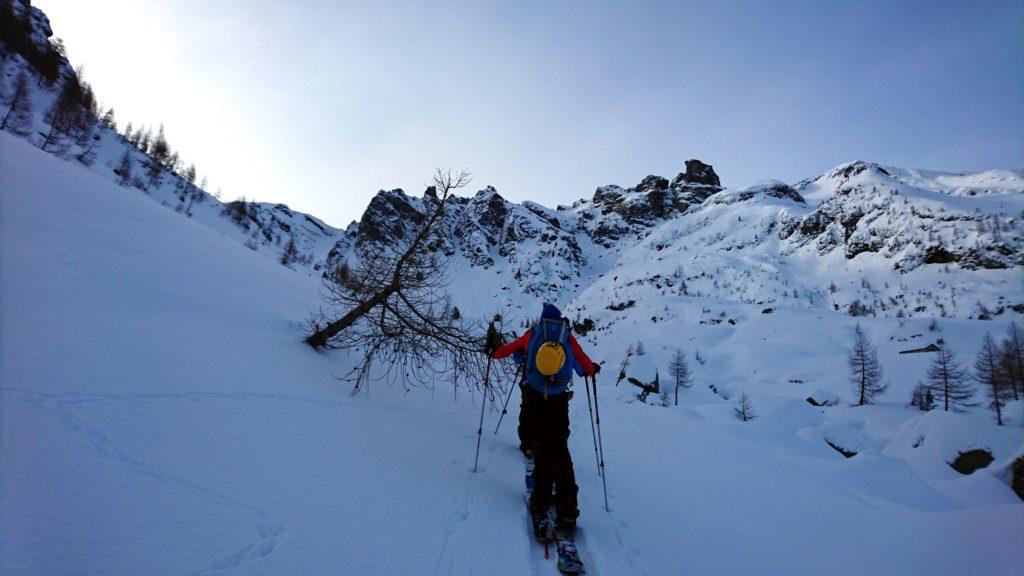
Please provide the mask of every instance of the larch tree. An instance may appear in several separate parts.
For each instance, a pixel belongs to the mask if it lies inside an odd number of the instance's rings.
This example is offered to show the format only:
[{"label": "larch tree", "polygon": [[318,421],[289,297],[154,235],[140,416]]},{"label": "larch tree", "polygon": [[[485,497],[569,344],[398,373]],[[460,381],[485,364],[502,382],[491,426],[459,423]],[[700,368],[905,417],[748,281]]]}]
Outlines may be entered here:
[{"label": "larch tree", "polygon": [[106,112],[102,115],[101,121],[104,126],[116,132],[117,130],[117,125],[114,108],[108,108]]},{"label": "larch tree", "polygon": [[132,168],[132,162],[131,149],[126,146],[124,153],[121,158],[117,171],[117,174],[119,178],[119,184],[122,186],[127,186],[132,183],[133,179]]},{"label": "larch tree", "polygon": [[746,391],[743,391],[737,404],[734,408],[734,413],[737,419],[746,422],[755,419],[757,416],[754,410],[752,402]]},{"label": "larch tree", "polygon": [[937,401],[942,403],[944,411],[961,411],[965,408],[976,405],[970,402],[975,392],[974,388],[968,384],[968,373],[960,364],[954,352],[943,346],[932,358],[927,374],[927,384]]},{"label": "larch tree", "polygon": [[170,147],[165,137],[163,124],[160,124],[157,134],[150,145],[148,153],[153,160],[159,164],[171,168],[168,164],[171,154]]},{"label": "larch tree", "polygon": [[1001,347],[1001,362],[1010,379],[1014,400],[1019,400],[1024,393],[1024,333],[1016,322],[1012,322],[1007,331],[1007,336]]},{"label": "larch tree", "polygon": [[30,132],[34,113],[31,101],[31,90],[28,78],[24,71],[20,71],[15,80],[15,83],[8,110],[0,124],[0,131],[8,130],[20,136],[25,136]]},{"label": "larch tree", "polygon": [[[448,280],[442,254],[430,248],[441,218],[455,191],[469,183],[470,173],[438,170],[424,198],[425,213],[410,238],[365,250],[351,270],[336,269],[324,275],[322,292],[327,309],[314,314],[309,321],[305,342],[313,347],[352,350],[359,359],[346,379],[353,383],[353,394],[358,393],[371,378],[371,369],[375,379],[428,384],[436,378],[450,380],[457,390],[461,382],[479,382],[483,380],[486,355],[482,353],[485,342],[482,327],[452,313],[453,306],[446,291]],[[492,382],[494,370],[504,370],[496,364],[492,370]],[[484,391],[495,394],[493,388]]]},{"label": "larch tree", "polygon": [[670,374],[674,380],[675,386],[675,405],[678,405],[680,387],[689,388],[693,385],[693,378],[686,360],[685,354],[681,349],[677,349],[672,358],[669,369]]},{"label": "larch tree", "polygon": [[991,334],[986,333],[975,361],[974,381],[984,388],[990,400],[989,408],[996,412],[998,426],[1003,426],[1002,408],[1012,395],[1009,385],[1000,368],[999,359],[999,352]]},{"label": "larch tree", "polygon": [[872,403],[877,396],[885,392],[888,385],[882,382],[882,369],[877,357],[877,351],[858,323],[855,329],[855,335],[854,344],[848,355],[848,365],[850,372],[850,381],[857,399],[857,405],[861,406]]},{"label": "larch tree", "polygon": [[298,255],[298,251],[294,239],[290,238],[289,239],[284,249],[279,261],[283,266],[289,267]]}]

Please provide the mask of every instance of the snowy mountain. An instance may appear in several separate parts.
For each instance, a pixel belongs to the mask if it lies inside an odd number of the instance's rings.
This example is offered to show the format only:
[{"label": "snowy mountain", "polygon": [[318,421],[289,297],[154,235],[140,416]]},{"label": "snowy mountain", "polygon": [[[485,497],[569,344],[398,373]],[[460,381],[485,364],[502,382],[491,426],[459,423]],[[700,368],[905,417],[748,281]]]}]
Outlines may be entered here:
[{"label": "snowy mountain", "polygon": [[[446,259],[452,298],[464,315],[504,314],[508,331],[521,332],[546,300],[558,303],[576,323],[581,344],[604,369],[598,379],[610,510],[606,513],[580,381],[572,402],[570,446],[580,487],[580,550],[593,574],[1016,574],[1024,560],[1024,503],[1011,487],[1024,455],[1024,400],[1010,400],[998,427],[980,389],[965,412],[923,411],[908,405],[931,360],[932,344],[955,351],[968,367],[986,332],[999,338],[1024,316],[1024,173],[1007,169],[960,175],[853,162],[792,185],[770,180],[742,189],[726,188],[711,165],[691,159],[674,179],[648,175],[633,187],[605,185],[568,207],[509,201],[490,186],[451,202],[429,248]],[[21,72],[31,76],[31,130],[0,135],[0,574],[554,574],[527,534],[514,398],[500,433],[483,437],[479,474],[472,474],[480,391],[373,381],[358,398],[338,378],[358,360],[351,351],[315,351],[302,343],[304,318],[320,306],[320,274],[366,252],[402,244],[436,201],[436,192],[379,191],[359,219],[342,230],[278,204],[221,201],[201,189],[180,166],[160,162],[102,122],[52,138],[49,111],[74,73],[62,58],[53,85],[30,57],[3,45],[0,73],[6,95]],[[875,343],[888,390],[871,406],[853,406],[846,361],[857,325]],[[42,54],[52,33],[44,14],[19,0],[12,3]],[[688,362],[693,384],[676,392],[668,367],[677,353]],[[988,466],[964,474],[952,465],[977,450],[989,454]],[[757,418],[741,423],[733,411],[745,393]],[[485,431],[501,412],[487,404]]]},{"label": "snowy mountain", "polygon": [[[1024,257],[1024,171],[996,170],[967,174],[901,169],[854,161],[791,186],[771,180],[743,189],[724,189],[713,166],[691,159],[672,180],[650,174],[632,188],[606,184],[572,205],[549,208],[534,202],[511,203],[490,186],[452,203],[431,248],[448,259],[454,286],[483,287],[454,295],[461,310],[487,317],[497,309],[545,299],[566,302],[587,293],[588,309],[622,306],[640,296],[678,292],[770,307],[796,306],[883,317],[940,316],[982,319],[1024,309],[1020,287]],[[197,186],[181,165],[162,167],[109,125],[94,121],[87,138],[63,137],[52,152],[142,194],[295,269],[318,275],[341,263],[358,259],[362,251],[400,242],[409,236],[432,203],[431,189],[418,198],[398,189],[378,192],[360,219],[342,230],[280,204],[235,201],[223,203]],[[0,65],[5,93],[11,93],[19,72],[25,71],[34,81],[32,126],[24,136],[40,147],[52,131],[45,114],[60,97],[62,84],[79,81],[61,51],[58,75],[53,84],[14,47],[7,47]],[[15,14],[29,14],[30,39],[39,51],[53,34],[45,14],[19,0],[12,4]],[[626,289],[635,292],[629,299],[619,294]]]}]

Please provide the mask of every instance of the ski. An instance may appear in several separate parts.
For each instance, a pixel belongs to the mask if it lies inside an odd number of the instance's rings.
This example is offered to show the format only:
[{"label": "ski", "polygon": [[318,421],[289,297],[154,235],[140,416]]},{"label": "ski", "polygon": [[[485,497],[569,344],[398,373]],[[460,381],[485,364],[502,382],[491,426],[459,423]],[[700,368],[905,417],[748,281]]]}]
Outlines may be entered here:
[{"label": "ski", "polygon": [[550,544],[555,544],[558,571],[562,574],[569,575],[582,575],[586,573],[585,568],[576,547],[573,535],[558,531],[552,518],[550,508],[546,515],[533,515],[530,506],[530,500],[535,484],[533,475],[534,471],[534,462],[532,458],[526,457],[524,461],[525,467],[525,503],[534,539],[544,547],[544,559],[550,559]]}]

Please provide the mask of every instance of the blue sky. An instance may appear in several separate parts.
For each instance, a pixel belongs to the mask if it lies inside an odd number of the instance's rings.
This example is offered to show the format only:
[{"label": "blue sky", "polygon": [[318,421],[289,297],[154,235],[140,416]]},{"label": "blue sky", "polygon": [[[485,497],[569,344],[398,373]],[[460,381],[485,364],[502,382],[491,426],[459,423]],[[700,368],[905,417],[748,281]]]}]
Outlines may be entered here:
[{"label": "blue sky", "polygon": [[631,186],[650,173],[672,178],[691,157],[713,164],[726,186],[743,186],[768,177],[793,183],[855,158],[906,167],[961,171],[1024,166],[1024,2],[568,2],[390,2],[159,0],[36,0],[105,104],[115,107],[120,122],[164,123],[171,143],[230,200],[239,196],[284,203],[341,227],[358,217],[375,191],[399,187],[419,195],[435,167],[470,168],[473,190],[492,184],[507,198],[553,205],[591,196],[596,186],[612,183]]}]

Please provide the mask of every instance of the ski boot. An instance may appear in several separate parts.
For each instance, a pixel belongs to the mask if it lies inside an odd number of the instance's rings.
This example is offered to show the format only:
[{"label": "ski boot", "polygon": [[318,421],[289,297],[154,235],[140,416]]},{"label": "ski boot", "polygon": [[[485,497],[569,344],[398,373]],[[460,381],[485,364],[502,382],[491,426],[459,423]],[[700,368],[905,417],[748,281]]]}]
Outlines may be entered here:
[{"label": "ski boot", "polygon": [[552,523],[549,515],[543,514],[531,514],[532,525],[535,536],[540,543],[546,544],[552,541],[553,535],[553,523]]},{"label": "ski boot", "polygon": [[581,574],[585,574],[585,569],[579,557],[574,538],[575,534],[575,525],[570,524],[558,523],[554,530],[554,537],[556,542],[558,558],[557,565],[559,571],[563,574],[568,574],[572,575]]}]

